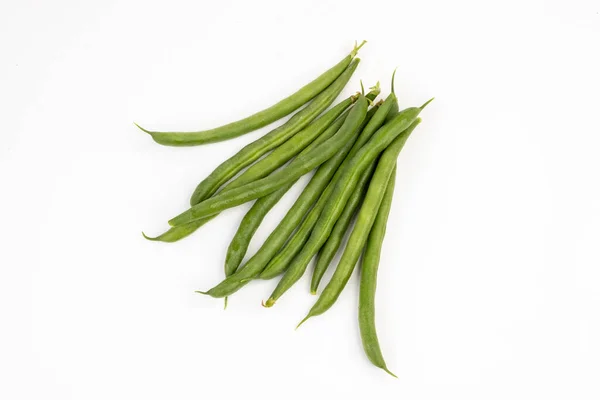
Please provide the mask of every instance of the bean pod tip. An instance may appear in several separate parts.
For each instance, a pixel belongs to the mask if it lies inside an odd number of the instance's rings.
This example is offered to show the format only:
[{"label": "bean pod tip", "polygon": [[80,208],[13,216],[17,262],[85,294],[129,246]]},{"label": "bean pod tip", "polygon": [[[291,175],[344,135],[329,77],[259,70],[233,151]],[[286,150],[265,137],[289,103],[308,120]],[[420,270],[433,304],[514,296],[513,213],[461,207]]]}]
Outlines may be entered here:
[{"label": "bean pod tip", "polygon": [[154,133],[153,132],[146,129],[141,126],[135,122],[133,122],[134,125],[144,132],[150,134]]},{"label": "bean pod tip", "polygon": [[388,367],[383,367],[382,369],[386,372],[393,377],[398,379],[398,376],[396,375],[387,368]]},{"label": "bean pod tip", "polygon": [[433,97],[426,102],[420,107],[418,107],[422,110],[430,103],[436,98],[434,97]]},{"label": "bean pod tip", "polygon": [[147,236],[142,230],[142,236],[146,239],[150,241],[160,241],[159,238],[160,237],[151,237]]},{"label": "bean pod tip", "polygon": [[309,315],[307,315],[304,319],[299,322],[295,329],[297,330],[297,329],[311,317],[310,313]]}]

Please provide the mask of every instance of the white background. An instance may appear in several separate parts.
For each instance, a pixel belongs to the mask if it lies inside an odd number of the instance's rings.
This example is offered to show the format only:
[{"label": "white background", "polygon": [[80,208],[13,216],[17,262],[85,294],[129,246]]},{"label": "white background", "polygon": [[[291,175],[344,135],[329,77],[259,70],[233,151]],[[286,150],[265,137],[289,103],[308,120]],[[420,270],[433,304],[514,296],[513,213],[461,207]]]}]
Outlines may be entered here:
[{"label": "white background", "polygon": [[[596,1],[396,1],[129,1],[6,1],[0,5],[0,193],[0,399],[46,399],[349,398],[392,399],[598,399],[600,395],[600,271],[600,160],[600,4]],[[167,227],[166,220],[185,209],[194,186],[223,160],[270,129],[266,128],[235,140],[197,148],[162,148],[133,126],[133,120],[153,129],[197,129],[214,127],[268,106],[305,84],[347,54],[356,38],[370,41],[360,52],[361,64],[344,94],[356,91],[362,78],[368,86],[380,79],[387,95],[391,71],[398,65],[396,86],[402,108],[436,97],[400,157],[395,199],[383,252],[377,300],[377,320],[383,351],[397,381],[369,364],[361,348],[357,323],[357,281],[354,277],[333,309],[294,332],[294,326],[313,303],[306,276],[271,309],[260,307],[277,281],[253,283],[231,298],[226,312],[221,301],[192,293],[219,283],[227,244],[247,207],[230,210],[188,239],[172,245],[144,241],[139,231],[157,234]],[[301,183],[271,213],[251,244],[255,252],[301,189]]]}]

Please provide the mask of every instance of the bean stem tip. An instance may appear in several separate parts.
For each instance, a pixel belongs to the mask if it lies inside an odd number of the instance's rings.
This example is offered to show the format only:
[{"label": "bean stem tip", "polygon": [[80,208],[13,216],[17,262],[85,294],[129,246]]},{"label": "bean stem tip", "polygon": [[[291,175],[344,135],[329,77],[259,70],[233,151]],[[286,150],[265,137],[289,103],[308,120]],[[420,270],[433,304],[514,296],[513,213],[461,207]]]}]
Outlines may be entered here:
[{"label": "bean stem tip", "polygon": [[354,57],[358,52],[367,42],[366,40],[363,40],[359,46],[357,43],[357,41],[355,41],[355,43],[353,51],[351,52],[351,56]]}]

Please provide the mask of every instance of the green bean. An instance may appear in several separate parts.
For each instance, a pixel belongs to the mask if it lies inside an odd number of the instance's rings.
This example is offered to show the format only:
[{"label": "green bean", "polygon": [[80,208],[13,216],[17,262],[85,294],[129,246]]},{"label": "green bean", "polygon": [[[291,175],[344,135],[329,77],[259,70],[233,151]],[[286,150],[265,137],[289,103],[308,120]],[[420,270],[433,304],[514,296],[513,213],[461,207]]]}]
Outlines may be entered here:
[{"label": "green bean", "polygon": [[359,325],[362,343],[365,352],[370,361],[376,366],[382,369],[391,375],[397,377],[388,368],[382,354],[377,335],[375,320],[375,297],[377,282],[377,274],[380,260],[380,256],[393,196],[396,172],[397,167],[394,167],[383,198],[367,240],[364,253],[362,260],[362,267],[360,273],[360,288],[358,314]]},{"label": "green bean", "polygon": [[298,157],[285,167],[264,178],[215,196],[200,203],[169,221],[170,226],[183,225],[190,222],[216,213],[266,195],[275,191],[282,186],[297,179],[332,157],[354,134],[364,119],[368,108],[368,100],[361,94],[339,131],[331,138],[310,152]]},{"label": "green bean", "polygon": [[[242,220],[227,250],[225,265],[225,276],[228,277],[234,273],[241,263],[245,255],[251,240],[266,215],[290,189],[297,181],[293,181],[274,192],[261,198],[257,199],[251,208],[246,214]],[[348,112],[346,112],[332,125],[333,129],[328,129],[305,148],[300,154],[310,151],[331,137],[341,126]],[[229,298],[225,297],[225,309],[227,306]]]},{"label": "green bean", "polygon": [[[356,155],[363,145],[369,141],[371,137],[377,130],[381,126],[395,99],[395,95],[391,94],[379,108],[363,130],[333,178],[321,196],[318,202],[303,222],[301,226],[279,254],[271,260],[269,264],[261,274],[260,279],[270,279],[275,277],[287,269],[293,259],[301,250],[310,236],[312,231],[336,184],[351,159]],[[290,287],[295,282],[296,274],[288,273],[284,283],[280,282],[281,287],[287,285],[287,281],[291,282]]]},{"label": "green bean", "polygon": [[411,133],[421,120],[416,118],[411,126],[394,139],[390,145],[383,153],[378,163],[367,193],[358,215],[357,220],[344,252],[330,281],[307,315],[298,325],[299,326],[310,318],[324,313],[335,303],[348,281],[361,254],[383,198],[389,181],[396,164],[397,157]]},{"label": "green bean", "polygon": [[[325,189],[352,146],[354,141],[350,140],[330,159],[318,168],[317,171],[291,208],[288,211],[282,220],[268,237],[256,254],[241,268],[237,272],[206,292],[198,291],[198,293],[209,295],[216,298],[224,297],[234,293],[263,271],[266,265],[281,248]],[[371,117],[373,108],[367,114],[366,120]]]},{"label": "green bean", "polygon": [[[266,215],[270,210],[285,194],[296,182],[295,180],[272,193],[256,200],[254,204],[244,217],[229,246],[226,257],[225,268],[225,276],[231,276],[237,269],[245,255],[251,239]],[[284,151],[287,151],[288,144],[293,142],[297,152],[301,150],[300,155],[312,150],[335,134],[336,132],[343,123],[348,111],[347,111],[324,132],[316,138],[310,137],[314,141],[304,148],[307,138],[301,143],[293,140],[299,136],[297,135],[274,151],[268,156],[272,156],[277,151],[285,147]],[[241,176],[231,183],[233,184],[239,180]],[[260,161],[252,166],[258,166]],[[248,172],[252,167],[245,171]],[[231,185],[226,186],[229,189]],[[270,157],[262,159],[265,160]]]},{"label": "green bean", "polygon": [[355,190],[350,196],[342,213],[338,219],[331,233],[323,246],[318,253],[316,265],[314,269],[311,281],[311,294],[317,294],[317,289],[322,278],[338,250],[357,210],[360,206],[368,188],[371,177],[376,166],[376,161],[363,173],[360,179]]},{"label": "green bean", "polygon": [[[228,190],[238,187],[264,177],[277,169],[298,154],[317,137],[324,131],[313,129],[313,130],[306,129],[297,134],[277,148],[267,157],[260,160],[251,166],[226,186]],[[353,102],[358,97],[352,96]]]},{"label": "green bean", "polygon": [[[245,167],[251,164],[269,151],[282,144],[305,127],[331,104],[343,89],[357,67],[360,59],[356,58],[340,76],[324,91],[320,94],[306,107],[289,119],[286,123],[246,146],[227,160],[222,163],[197,186],[190,199],[190,205],[195,205],[211,196],[224,184],[233,177]],[[315,125],[324,130],[334,120],[351,104],[351,100],[347,99],[328,113]]]},{"label": "green bean", "polygon": [[[264,172],[258,172],[261,170],[252,168],[261,164],[263,171],[269,173],[274,166],[278,167],[284,164],[288,160],[284,158],[289,154],[290,150],[287,144],[291,142],[299,147],[304,146],[304,141],[307,137],[312,139],[317,134],[323,132],[324,126],[329,133],[323,133],[318,137],[331,137],[341,126],[344,120],[339,118],[332,125],[337,125],[337,129],[332,131],[329,127],[325,127],[326,123],[331,121],[333,116],[337,116],[340,108],[338,104],[314,122],[311,125],[255,164],[242,174],[224,186],[221,193],[236,187],[243,181],[248,181],[252,178],[259,178],[263,177]],[[188,236],[212,219],[217,215],[215,215],[197,220],[185,225],[170,228],[168,231],[156,237],[150,237],[142,233],[146,239],[154,241],[170,242],[175,242]],[[373,101],[380,93],[379,82],[376,86],[372,87],[366,97]],[[351,96],[347,101],[354,101]],[[282,151],[278,151],[281,147],[285,147]],[[255,172],[246,173],[251,169]],[[347,115],[348,110],[346,110],[344,115]],[[303,140],[295,140],[298,137]],[[341,103],[348,103],[345,101]]]},{"label": "green bean", "polygon": [[258,199],[244,217],[241,222],[227,250],[225,265],[225,273],[226,277],[231,276],[237,269],[241,263],[245,255],[251,239],[266,215],[271,209],[287,192],[291,188],[295,182],[284,186],[276,191],[264,197]]},{"label": "green bean", "polygon": [[351,53],[334,66],[306,85],[293,94],[270,107],[245,118],[214,129],[194,132],[160,132],[147,130],[136,124],[142,130],[151,135],[156,142],[164,145],[177,146],[191,146],[221,141],[237,137],[265,126],[289,114],[308,102],[331,85],[347,68],[359,50],[367,42],[363,41],[360,45],[356,45]]},{"label": "green bean", "polygon": [[[221,193],[226,192],[236,187],[242,186],[253,178],[259,179],[264,172],[260,172],[261,168],[268,175],[270,167],[283,165],[287,160],[282,157],[281,152],[277,152],[278,148],[255,164],[249,169],[224,186]],[[319,134],[326,130],[333,120],[353,102],[352,97],[345,100],[331,109],[312,124],[280,147],[286,146],[285,152],[290,149],[285,145],[297,137],[314,137],[315,134]],[[193,221],[187,224],[171,228],[162,234],[156,237],[150,237],[142,233],[146,239],[154,241],[171,242],[175,242],[188,236],[217,216],[216,214]],[[251,168],[259,165],[259,169],[255,168]],[[297,140],[293,142],[300,145]]]},{"label": "green bean", "polygon": [[[357,190],[352,194],[324,246],[319,252],[317,263],[315,267],[311,281],[311,294],[316,294],[320,282],[329,265],[337,252],[339,247],[357,209],[360,205],[368,187],[369,180],[376,165],[375,161],[363,175],[357,186]],[[395,98],[384,122],[388,122],[395,117],[399,110],[397,98]],[[391,93],[395,93],[395,77],[397,69],[395,69],[392,75],[391,82]]]},{"label": "green bean", "polygon": [[417,118],[422,110],[432,99],[419,108],[414,107],[405,110],[400,113],[391,121],[378,130],[371,138],[368,143],[359,150],[344,169],[333,190],[328,198],[310,235],[308,240],[302,249],[296,256],[273,292],[265,304],[266,308],[272,306],[277,300],[282,295],[302,277],[308,264],[330,234],[333,227],[362,174],[380,153]]}]

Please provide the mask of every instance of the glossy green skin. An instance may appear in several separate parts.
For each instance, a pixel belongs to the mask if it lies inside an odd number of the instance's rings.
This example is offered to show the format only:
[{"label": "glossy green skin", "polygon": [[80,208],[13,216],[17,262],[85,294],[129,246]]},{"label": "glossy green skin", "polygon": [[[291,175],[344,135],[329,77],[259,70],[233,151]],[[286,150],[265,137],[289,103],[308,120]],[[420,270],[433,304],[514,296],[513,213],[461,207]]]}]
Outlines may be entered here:
[{"label": "glossy green skin", "polygon": [[[170,228],[168,231],[156,237],[149,237],[144,234],[145,238],[152,241],[175,242],[188,236],[205,224],[216,217],[218,214],[197,220],[185,225]],[[305,137],[314,137],[315,133],[322,131],[322,125],[324,121],[330,120],[330,116],[337,114],[337,106],[331,109],[303,131],[299,133],[279,148],[286,146],[284,153],[288,154],[289,148],[285,145],[291,141],[300,147],[303,146]],[[275,166],[281,166],[287,161],[282,155],[283,152],[278,152],[278,148],[248,169],[249,170],[255,166],[261,164],[268,172]],[[331,137],[341,126],[344,120],[340,117],[317,138],[326,137]],[[228,183],[223,187],[222,192],[235,188],[240,180],[249,178],[252,176],[260,176],[256,173],[248,174],[244,173]],[[372,101],[379,95],[380,91],[379,84],[370,90],[366,97]],[[344,119],[349,111],[345,110],[343,115]],[[302,141],[296,141],[296,138],[302,138]],[[330,129],[334,126],[338,126],[334,130]],[[353,101],[354,96],[347,100]]]},{"label": "glossy green skin", "polygon": [[226,278],[235,273],[242,261],[246,253],[251,240],[263,220],[268,213],[288,191],[293,186],[293,182],[264,197],[258,199],[248,212],[244,216],[227,250],[224,269]]},{"label": "glossy green skin", "polygon": [[348,199],[354,190],[361,176],[368,167],[389,144],[414,122],[422,108],[410,108],[401,112],[391,121],[379,129],[371,138],[356,154],[344,169],[333,190],[328,198],[307,242],[293,260],[286,272],[266,303],[267,307],[271,306],[296,282],[302,277],[310,260],[318,251],[329,236],[334,225],[342,211]]},{"label": "glossy green skin", "polygon": [[[371,135],[376,129],[377,122],[371,123],[374,117],[380,111],[380,106],[375,106],[369,112],[361,128],[361,133],[355,142],[347,144],[344,150],[339,152],[338,157],[343,161],[333,177],[325,189],[321,194],[318,201],[308,214],[298,229],[278,254],[274,256],[259,277],[261,279],[271,279],[276,277],[286,270],[294,256],[300,251],[308,239],[313,228],[340,174],[344,167],[344,163],[358,150],[361,143],[365,143]],[[379,120],[382,114],[380,113],[377,120]]]},{"label": "glossy green skin", "polygon": [[[241,222],[228,248],[225,265],[225,273],[227,277],[233,274],[241,263],[246,253],[247,249],[254,234],[271,208],[279,201],[296,182],[295,181],[287,185],[268,195],[258,199],[244,217]],[[341,126],[347,115],[347,110],[340,118],[332,123],[329,128],[315,139],[307,146],[303,143],[293,142],[297,150],[301,149],[300,155],[310,151],[315,148],[334,135]],[[294,140],[298,135],[274,151],[271,155]],[[261,163],[257,162],[253,167]],[[229,184],[227,188],[231,188]]]},{"label": "glossy green skin", "polygon": [[192,146],[221,141],[237,137],[265,126],[284,117],[308,102],[331,85],[347,68],[359,49],[355,48],[351,53],[331,68],[293,94],[270,107],[245,118],[214,129],[195,132],[162,132],[150,131],[138,126],[142,130],[150,135],[158,143],[171,146]]},{"label": "glossy green skin", "polygon": [[[328,131],[326,123],[331,123],[333,116],[339,116],[339,112],[351,104],[352,100],[350,97],[331,109],[312,124],[280,147],[286,146],[285,152],[286,156],[282,156],[282,152],[277,152],[278,148],[255,164],[242,174],[224,186],[221,192],[222,193],[249,182],[252,177],[261,178],[267,175],[275,169],[290,159],[286,159],[289,148],[285,145],[292,141],[300,147],[304,144],[295,138],[314,138],[315,134],[319,134],[324,135],[323,130]],[[167,242],[175,242],[188,236],[205,224],[216,217],[218,215],[214,215],[194,221],[188,224],[170,228],[167,232],[153,238],[144,235],[148,240]],[[303,150],[299,147],[298,151]],[[340,121],[339,126],[342,126]]]},{"label": "glossy green skin", "polygon": [[204,217],[218,213],[224,210],[264,196],[297,179],[323,163],[333,156],[356,132],[366,115],[368,104],[367,99],[361,95],[347,117],[339,131],[331,138],[313,150],[295,159],[285,167],[278,170],[266,177],[248,184],[217,195],[202,202],[169,221],[170,226],[179,226]]},{"label": "glossy green skin", "polygon": [[362,260],[358,314],[359,325],[362,343],[365,352],[369,360],[376,366],[395,376],[387,367],[378,340],[375,322],[375,297],[377,282],[377,274],[380,261],[380,256],[393,197],[395,183],[396,167],[394,167],[383,198],[367,240],[364,254]]},{"label": "glossy green skin", "polygon": [[349,140],[340,151],[325,163],[321,165],[301,194],[282,220],[272,232],[258,251],[245,265],[234,274],[206,292],[198,292],[217,298],[223,297],[233,294],[263,271],[268,263],[282,247],[292,233],[301,222],[303,218],[319,198],[329,183],[352,146],[353,142]]},{"label": "glossy green skin", "polygon": [[[318,137],[320,138],[322,133],[343,113],[339,111],[344,111],[351,105],[355,98],[354,96],[337,105],[301,132],[300,132],[275,149],[266,157],[258,161],[247,169],[226,186],[228,190],[241,186],[264,177],[277,169],[295,156],[300,153]],[[325,128],[313,129],[309,129],[316,124],[323,125],[327,124]],[[320,121],[326,117],[326,121]]]},{"label": "glossy green skin", "polygon": [[[331,105],[345,86],[357,67],[360,60],[356,58],[341,75],[325,90],[320,94],[306,107],[297,113],[284,124],[246,146],[227,160],[222,163],[207,177],[198,185],[191,196],[190,203],[193,206],[213,195],[219,188],[244,168],[251,164],[269,151],[279,146],[306,127],[318,116]],[[338,113],[326,113],[327,119],[320,122],[321,128],[325,129],[351,104],[347,103],[334,107]]]},{"label": "glossy green skin", "polygon": [[318,202],[308,215],[294,235],[278,255],[272,259],[260,276],[261,279],[271,279],[277,276],[287,269],[293,259],[300,251],[308,239],[315,224],[338,180],[351,159],[371,137],[383,122],[391,104],[396,96],[390,95],[383,104],[376,108],[375,107],[369,112],[374,112],[373,116],[368,122],[355,142],[339,168],[325,190],[321,195]]},{"label": "glossy green skin", "polygon": [[316,294],[321,280],[338,250],[357,210],[360,206],[367,191],[371,177],[376,166],[375,161],[363,174],[358,183],[356,188],[349,198],[343,211],[336,223],[326,242],[319,252],[316,264],[313,273],[311,281],[311,293]]},{"label": "glossy green skin", "polygon": [[331,279],[301,324],[311,317],[322,314],[328,310],[336,301],[347,283],[362,252],[376,217],[390,178],[395,167],[397,158],[406,141],[420,120],[416,119],[413,123],[391,142],[389,146],[383,153],[377,165],[376,170],[370,183],[368,191],[357,217],[357,220],[344,252]]},{"label": "glossy green skin", "polygon": [[393,104],[391,109],[389,113],[386,118],[386,123],[393,119],[398,113],[399,111],[399,106],[397,100],[393,103]]}]

